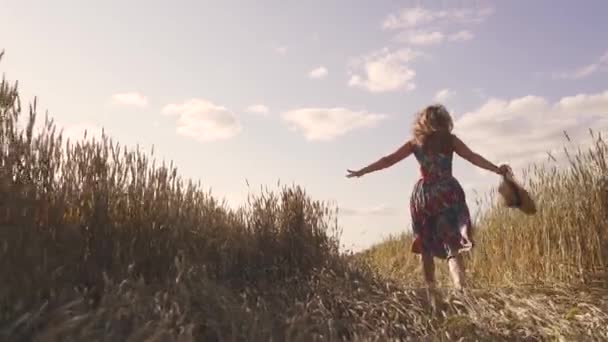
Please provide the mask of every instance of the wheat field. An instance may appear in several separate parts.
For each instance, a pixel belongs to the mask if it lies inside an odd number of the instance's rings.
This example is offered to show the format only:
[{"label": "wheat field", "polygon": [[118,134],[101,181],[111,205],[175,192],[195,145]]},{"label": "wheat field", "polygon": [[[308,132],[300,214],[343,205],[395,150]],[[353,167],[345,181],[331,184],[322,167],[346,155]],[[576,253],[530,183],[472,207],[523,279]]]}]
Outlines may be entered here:
[{"label": "wheat field", "polygon": [[[173,163],[158,160],[136,148],[126,148],[104,135],[99,139],[66,141],[50,117],[39,118],[36,102],[22,107],[17,84],[3,79],[0,88],[0,337],[3,341],[452,341],[577,341],[608,340],[608,292],[606,284],[608,256],[608,221],[607,146],[599,133],[592,133],[593,145],[586,151],[569,154],[570,165],[562,169],[555,166],[532,167],[524,174],[527,184],[539,202],[539,213],[531,218],[495,204],[479,218],[476,251],[466,260],[472,286],[464,293],[456,296],[446,287],[429,294],[420,284],[419,261],[407,251],[408,235],[392,239],[359,254],[343,254],[339,249],[340,228],[335,207],[310,199],[300,186],[282,186],[251,195],[246,205],[235,210],[213,197],[202,184],[182,179]],[[495,201],[491,193],[485,201]]]}]

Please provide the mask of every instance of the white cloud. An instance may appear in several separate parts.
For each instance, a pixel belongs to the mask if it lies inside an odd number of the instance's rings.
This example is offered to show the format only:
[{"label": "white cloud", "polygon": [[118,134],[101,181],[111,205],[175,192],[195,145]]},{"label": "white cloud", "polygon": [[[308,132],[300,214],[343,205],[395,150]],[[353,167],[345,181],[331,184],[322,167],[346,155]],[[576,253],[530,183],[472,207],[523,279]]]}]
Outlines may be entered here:
[{"label": "white cloud", "polygon": [[327,141],[343,135],[353,130],[374,126],[379,121],[385,119],[386,115],[371,113],[364,111],[355,111],[343,108],[303,108],[288,111],[282,114],[283,119],[287,122],[291,129],[302,132],[308,141]]},{"label": "white cloud", "polygon": [[384,21],[382,25],[383,29],[388,29],[409,28],[417,26],[423,23],[427,23],[433,19],[434,15],[431,11],[418,7],[413,8],[404,8],[400,10],[398,14],[390,14]]},{"label": "white cloud", "polygon": [[447,101],[450,98],[454,95],[454,92],[452,90],[445,88],[447,89],[443,89],[437,92],[434,97],[434,101],[441,102]]},{"label": "white cloud", "polygon": [[387,30],[404,29],[409,29],[432,23],[438,23],[447,24],[452,23],[465,24],[478,23],[483,21],[494,12],[492,8],[469,8],[441,10],[436,11],[419,7],[412,8],[403,8],[397,13],[388,15],[383,22],[382,27]]},{"label": "white cloud", "polygon": [[412,45],[434,45],[442,43],[446,41],[455,42],[462,42],[471,40],[474,36],[472,32],[466,29],[461,30],[450,34],[445,34],[444,31],[451,31],[454,25],[462,26],[476,24],[480,23],[494,13],[492,8],[483,7],[437,10],[433,10],[420,7],[413,7],[409,8],[403,8],[399,12],[388,15],[383,22],[382,27],[386,30],[395,30],[402,31],[394,38],[399,42]]},{"label": "white cloud", "polygon": [[462,138],[473,149],[495,162],[507,162],[517,167],[521,167],[532,161],[537,161],[547,156],[547,152],[561,150],[565,142],[563,132],[567,132],[574,142],[583,144],[590,139],[587,129],[591,128],[596,131],[608,131],[608,90],[601,93],[593,94],[582,94],[565,97],[552,104],[542,97],[532,96],[527,96],[510,100],[490,99],[475,111],[463,114],[455,123],[455,130],[456,134],[462,133]]},{"label": "white cloud", "polygon": [[320,79],[326,77],[328,73],[328,71],[325,67],[321,66],[318,67],[314,69],[309,72],[309,78],[314,79]]},{"label": "white cloud", "polygon": [[339,207],[339,213],[345,216],[390,216],[395,215],[400,212],[395,208],[383,204],[376,206],[372,207],[356,208],[351,208]]},{"label": "white cloud", "polygon": [[434,45],[443,42],[444,38],[443,32],[435,31],[430,32],[428,31],[404,31],[398,35],[396,39],[400,42],[409,44],[414,45]]},{"label": "white cloud", "polygon": [[415,84],[413,80],[415,76],[415,71],[407,64],[415,58],[415,53],[410,49],[401,49],[394,51],[385,48],[356,60],[351,67],[351,77],[349,81],[349,86],[358,87],[362,88],[374,93],[402,90],[408,91],[415,89]]},{"label": "white cloud", "polygon": [[[471,8],[465,8],[441,10],[433,10],[420,7],[403,8],[396,13],[389,14],[381,24],[384,29],[390,31],[398,31],[393,40],[412,46],[428,46],[440,44],[446,41],[455,42],[461,42],[473,39],[473,33],[466,29],[447,34],[443,32],[452,32],[454,24],[460,26],[480,23],[494,13],[492,8],[475,6]],[[414,80],[416,73],[409,64],[416,57],[421,54],[419,51],[415,53],[409,48],[392,49],[384,48],[357,59],[356,63],[349,70],[350,78],[348,84],[349,86],[362,88],[374,93],[402,90],[406,91],[415,89]]]},{"label": "white cloud", "polygon": [[262,114],[264,115],[269,113],[269,109],[267,106],[260,104],[254,104],[256,105],[252,105],[247,108],[246,111],[251,113]]},{"label": "white cloud", "polygon": [[454,42],[458,42],[469,41],[473,39],[474,35],[470,31],[466,30],[461,30],[448,36],[448,40]]},{"label": "white cloud", "polygon": [[128,93],[117,93],[112,95],[112,98],[115,103],[132,106],[139,107],[145,107],[148,105],[148,101],[146,97],[141,94],[137,92],[130,92]]},{"label": "white cloud", "polygon": [[178,115],[178,123],[177,132],[182,135],[192,138],[200,142],[205,142],[230,139],[240,133],[242,128],[234,114],[224,107],[216,105],[206,100],[198,99],[193,99],[180,104],[169,104],[164,107],[163,113],[167,115]]},{"label": "white cloud", "polygon": [[602,93],[594,94],[579,94],[562,98],[557,104],[557,108],[561,111],[573,115],[594,115],[603,117],[604,121],[608,121],[608,90]]},{"label": "white cloud", "polygon": [[558,79],[565,79],[576,80],[585,78],[599,72],[604,72],[608,71],[608,50],[602,56],[592,63],[575,69],[570,71],[562,72],[558,72],[553,74],[553,78]]},{"label": "white cloud", "polygon": [[275,52],[279,54],[283,55],[287,54],[288,50],[289,49],[285,46],[275,46],[274,49]]}]

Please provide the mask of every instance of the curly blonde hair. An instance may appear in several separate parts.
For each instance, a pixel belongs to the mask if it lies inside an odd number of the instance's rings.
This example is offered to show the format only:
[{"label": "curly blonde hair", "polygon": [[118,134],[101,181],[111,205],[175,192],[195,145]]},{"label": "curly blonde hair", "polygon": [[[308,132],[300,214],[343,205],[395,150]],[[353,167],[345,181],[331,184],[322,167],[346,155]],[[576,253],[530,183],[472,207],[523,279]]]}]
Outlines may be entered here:
[{"label": "curly blonde hair", "polygon": [[434,104],[425,108],[418,113],[414,123],[413,130],[414,141],[425,150],[431,150],[435,151],[439,150],[443,150],[450,145],[452,135],[453,123],[451,115],[443,105],[439,104]]}]

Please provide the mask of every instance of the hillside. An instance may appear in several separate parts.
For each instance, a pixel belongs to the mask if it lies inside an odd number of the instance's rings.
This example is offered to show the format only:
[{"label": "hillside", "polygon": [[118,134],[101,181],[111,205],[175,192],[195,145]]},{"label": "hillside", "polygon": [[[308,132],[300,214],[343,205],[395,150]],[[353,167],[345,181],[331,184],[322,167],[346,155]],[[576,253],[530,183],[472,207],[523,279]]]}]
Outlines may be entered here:
[{"label": "hillside", "polygon": [[416,261],[404,247],[408,237],[379,245],[360,255],[339,254],[335,209],[309,198],[301,187],[286,187],[252,196],[245,207],[233,211],[207,193],[202,185],[180,178],[174,166],[134,149],[124,148],[105,135],[101,140],[66,141],[48,117],[40,131],[33,129],[38,118],[36,105],[21,106],[16,85],[4,80],[0,86],[0,292],[0,340],[11,341],[293,341],[478,340],[608,340],[608,290],[598,279],[604,279],[608,254],[608,238],[605,177],[607,145],[597,135],[591,151],[574,157],[568,170],[532,170],[529,184],[541,202],[539,215],[529,218],[495,206],[480,220],[479,247],[470,261],[475,286],[463,296],[453,296],[448,289],[431,296],[417,283],[420,276]]}]

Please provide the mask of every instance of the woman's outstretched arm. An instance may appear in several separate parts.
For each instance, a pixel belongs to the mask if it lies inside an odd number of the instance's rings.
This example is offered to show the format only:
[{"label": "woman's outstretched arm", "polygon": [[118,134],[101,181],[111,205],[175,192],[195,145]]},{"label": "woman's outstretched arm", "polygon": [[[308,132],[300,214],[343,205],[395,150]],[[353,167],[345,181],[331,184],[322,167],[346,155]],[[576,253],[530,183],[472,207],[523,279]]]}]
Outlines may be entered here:
[{"label": "woman's outstretched arm", "polygon": [[413,152],[414,146],[414,142],[410,140],[403,145],[396,151],[361,169],[356,171],[348,170],[347,178],[356,177],[360,177],[366,174],[390,167],[391,166],[406,158]]},{"label": "woman's outstretched arm", "polygon": [[454,147],[454,151],[460,156],[471,163],[479,167],[498,174],[505,174],[508,170],[508,166],[506,165],[497,166],[483,157],[477,153],[473,152],[468,146],[457,137],[453,135]]}]

